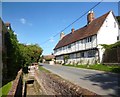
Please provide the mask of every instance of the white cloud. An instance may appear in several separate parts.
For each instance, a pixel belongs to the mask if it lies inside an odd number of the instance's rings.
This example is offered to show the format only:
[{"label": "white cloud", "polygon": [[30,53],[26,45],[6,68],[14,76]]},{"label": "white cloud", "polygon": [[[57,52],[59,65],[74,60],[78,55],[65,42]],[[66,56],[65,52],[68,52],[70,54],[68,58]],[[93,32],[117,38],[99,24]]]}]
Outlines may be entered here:
[{"label": "white cloud", "polygon": [[26,24],[26,19],[25,18],[21,18],[20,21],[22,24]]},{"label": "white cloud", "polygon": [[27,19],[23,18],[19,19],[19,20],[22,24],[26,24],[30,26],[34,25],[33,24],[29,22],[28,21]]}]

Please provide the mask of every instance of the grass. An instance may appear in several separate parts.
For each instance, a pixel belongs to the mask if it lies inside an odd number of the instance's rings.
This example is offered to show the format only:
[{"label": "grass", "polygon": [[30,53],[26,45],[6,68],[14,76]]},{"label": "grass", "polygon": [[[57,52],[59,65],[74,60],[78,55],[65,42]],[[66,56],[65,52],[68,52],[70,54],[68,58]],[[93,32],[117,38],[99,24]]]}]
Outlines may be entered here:
[{"label": "grass", "polygon": [[64,66],[69,66],[79,68],[91,69],[103,71],[109,72],[120,73],[120,66],[108,66],[100,64],[96,64],[94,65],[88,65],[90,66],[86,65],[66,65]]},{"label": "grass", "polygon": [[2,90],[2,96],[5,97],[9,94],[8,93],[10,90],[12,86],[12,82],[13,81],[7,83],[7,84],[0,88],[0,93]]},{"label": "grass", "polygon": [[39,70],[42,71],[46,71],[44,72],[50,73],[50,71],[46,69],[41,66],[39,66]]}]

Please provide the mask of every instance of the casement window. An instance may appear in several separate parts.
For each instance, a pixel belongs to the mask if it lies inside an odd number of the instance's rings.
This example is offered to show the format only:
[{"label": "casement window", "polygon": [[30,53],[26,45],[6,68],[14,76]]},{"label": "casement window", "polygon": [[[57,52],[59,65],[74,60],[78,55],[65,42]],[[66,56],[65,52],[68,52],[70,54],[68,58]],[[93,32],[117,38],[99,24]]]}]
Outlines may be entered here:
[{"label": "casement window", "polygon": [[80,58],[80,53],[77,53],[76,56],[78,58]]},{"label": "casement window", "polygon": [[58,50],[61,51],[63,49],[61,48]]},{"label": "casement window", "polygon": [[85,57],[84,52],[81,52],[80,55],[82,58]]},{"label": "casement window", "polygon": [[74,57],[74,55],[72,54],[70,54],[70,59],[73,59]]},{"label": "casement window", "polygon": [[73,54],[73,57],[76,58],[76,54],[77,53]]},{"label": "casement window", "polygon": [[88,51],[88,57],[95,57],[96,54],[96,50],[92,50]]},{"label": "casement window", "polygon": [[69,47],[67,48],[71,48],[71,44],[67,46]]},{"label": "casement window", "polygon": [[120,37],[118,36],[117,35],[117,40],[120,40]]},{"label": "casement window", "polygon": [[86,37],[86,43],[91,42],[92,41],[92,37],[88,37],[87,39]]},{"label": "casement window", "polygon": [[81,40],[81,44],[85,43],[83,42],[85,41]]}]

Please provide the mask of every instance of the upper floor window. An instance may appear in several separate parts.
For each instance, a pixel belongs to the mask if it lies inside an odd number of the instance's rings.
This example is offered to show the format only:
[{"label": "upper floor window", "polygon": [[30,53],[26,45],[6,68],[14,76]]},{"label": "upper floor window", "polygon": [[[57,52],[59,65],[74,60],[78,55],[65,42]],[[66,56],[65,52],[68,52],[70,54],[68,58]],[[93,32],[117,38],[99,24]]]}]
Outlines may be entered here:
[{"label": "upper floor window", "polygon": [[108,22],[106,18],[106,27],[108,27]]},{"label": "upper floor window", "polygon": [[69,47],[67,48],[71,48],[71,44],[67,46]]},{"label": "upper floor window", "polygon": [[87,39],[86,37],[86,43],[89,42],[93,41],[92,40],[92,37],[88,37]]},{"label": "upper floor window", "polygon": [[58,49],[61,51],[62,49],[63,48]]},{"label": "upper floor window", "polygon": [[80,44],[83,44],[83,40],[79,41],[82,43]]}]

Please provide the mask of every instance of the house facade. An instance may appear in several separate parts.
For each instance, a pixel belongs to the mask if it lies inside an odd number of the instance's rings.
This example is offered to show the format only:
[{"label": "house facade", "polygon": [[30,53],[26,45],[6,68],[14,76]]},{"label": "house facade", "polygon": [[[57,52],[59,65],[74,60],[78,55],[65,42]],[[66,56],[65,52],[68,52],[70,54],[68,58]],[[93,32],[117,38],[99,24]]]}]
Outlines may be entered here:
[{"label": "house facade", "polygon": [[104,50],[101,44],[112,44],[116,42],[117,42],[118,33],[119,33],[118,29],[119,29],[118,23],[112,11],[110,11],[103,15],[95,19],[93,11],[90,11],[87,16],[87,25],[77,30],[73,29],[72,28],[70,34],[64,35],[63,31],[60,35],[60,39],[58,43],[57,44],[54,49],[54,53],[56,60],[56,62],[60,63],[64,63],[64,58],[66,54],[68,57],[66,64],[74,64],[72,63],[81,64],[90,64],[101,63],[103,58]]}]

